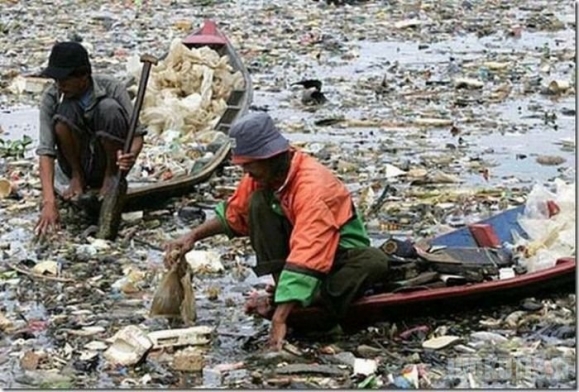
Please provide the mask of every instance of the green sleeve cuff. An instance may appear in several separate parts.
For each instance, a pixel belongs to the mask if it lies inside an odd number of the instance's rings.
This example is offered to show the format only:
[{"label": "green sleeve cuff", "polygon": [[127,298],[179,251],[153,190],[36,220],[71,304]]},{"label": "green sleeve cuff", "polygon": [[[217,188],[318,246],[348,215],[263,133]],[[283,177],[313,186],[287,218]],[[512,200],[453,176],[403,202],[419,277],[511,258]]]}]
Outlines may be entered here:
[{"label": "green sleeve cuff", "polygon": [[219,202],[215,208],[215,212],[217,217],[220,221],[225,230],[225,234],[227,235],[229,239],[236,237],[235,233],[233,231],[230,227],[227,221],[226,216],[226,208],[227,206],[225,201],[221,201],[223,202]]},{"label": "green sleeve cuff", "polygon": [[312,276],[292,271],[283,270],[280,276],[275,293],[275,303],[282,303],[294,301],[300,302],[304,308],[309,306],[312,302],[321,282],[320,280]]}]

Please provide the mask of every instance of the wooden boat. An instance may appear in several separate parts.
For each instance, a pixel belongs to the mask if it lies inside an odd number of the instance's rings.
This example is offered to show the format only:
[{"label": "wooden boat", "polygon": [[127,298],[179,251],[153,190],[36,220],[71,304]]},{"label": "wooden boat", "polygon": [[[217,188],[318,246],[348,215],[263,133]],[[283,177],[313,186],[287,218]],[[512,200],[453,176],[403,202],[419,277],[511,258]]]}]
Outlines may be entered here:
[{"label": "wooden boat", "polygon": [[[525,273],[511,278],[491,280],[449,287],[430,287],[426,285],[410,287],[406,291],[396,292],[386,292],[365,296],[352,304],[342,324],[347,330],[378,321],[410,316],[459,310],[468,307],[482,307],[486,305],[499,304],[529,296],[536,296],[562,289],[575,291],[576,277],[576,262],[574,257],[558,259],[553,267],[530,273]],[[529,238],[517,222],[518,215],[523,212],[524,205],[501,213],[479,223],[491,226],[500,243],[511,242],[513,230],[524,238]],[[295,309],[290,316],[288,323],[298,329],[326,328],[330,325],[325,311],[317,307]],[[432,246],[452,248],[477,248],[477,242],[468,226],[459,229],[430,240]]]},{"label": "wooden boat", "polygon": [[[224,33],[219,30],[215,22],[206,19],[202,28],[185,37],[182,42],[189,48],[196,48],[204,46],[208,46],[222,55],[228,55],[233,72],[240,71],[244,80],[244,88],[232,91],[227,102],[227,107],[216,126],[216,130],[228,134],[231,124],[238,118],[244,115],[249,109],[252,100],[253,92],[251,78],[242,60]],[[197,185],[208,180],[211,176],[224,162],[228,158],[231,146],[227,141],[216,151],[211,161],[206,164],[200,170],[193,173],[154,183],[129,182],[125,207],[125,211],[133,211],[148,208],[153,208],[172,197],[178,197],[189,193]],[[68,187],[69,180],[56,164],[55,187],[57,194],[62,195]],[[98,208],[94,200],[85,200],[81,207],[92,209]]]}]

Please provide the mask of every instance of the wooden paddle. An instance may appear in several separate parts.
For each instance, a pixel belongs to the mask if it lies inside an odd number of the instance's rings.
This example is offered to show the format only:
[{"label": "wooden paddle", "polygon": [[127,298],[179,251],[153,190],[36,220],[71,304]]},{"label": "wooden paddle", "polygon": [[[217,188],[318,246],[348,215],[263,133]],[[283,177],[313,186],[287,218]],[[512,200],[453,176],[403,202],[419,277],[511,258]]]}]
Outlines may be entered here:
[{"label": "wooden paddle", "polygon": [[[120,169],[115,178],[114,185],[111,190],[104,198],[100,208],[98,238],[112,240],[116,238],[119,229],[124,199],[128,186],[126,179],[126,173]],[[135,105],[130,121],[128,134],[124,146],[123,153],[126,154],[130,152],[135,134],[150,72],[152,66],[157,64],[158,60],[153,56],[145,54],[141,56],[140,60],[143,64]]]}]

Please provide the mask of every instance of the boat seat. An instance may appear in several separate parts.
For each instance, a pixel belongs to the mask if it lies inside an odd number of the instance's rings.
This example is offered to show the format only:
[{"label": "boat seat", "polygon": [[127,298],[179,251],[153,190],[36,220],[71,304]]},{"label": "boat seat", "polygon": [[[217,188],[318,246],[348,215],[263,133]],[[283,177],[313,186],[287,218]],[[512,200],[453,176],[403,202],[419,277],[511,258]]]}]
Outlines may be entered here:
[{"label": "boat seat", "polygon": [[239,105],[241,102],[246,93],[246,90],[233,90],[230,94],[228,101],[227,100],[228,105]]},{"label": "boat seat", "polygon": [[231,126],[231,124],[219,124],[216,128],[216,130],[227,134],[229,133],[229,130]]}]

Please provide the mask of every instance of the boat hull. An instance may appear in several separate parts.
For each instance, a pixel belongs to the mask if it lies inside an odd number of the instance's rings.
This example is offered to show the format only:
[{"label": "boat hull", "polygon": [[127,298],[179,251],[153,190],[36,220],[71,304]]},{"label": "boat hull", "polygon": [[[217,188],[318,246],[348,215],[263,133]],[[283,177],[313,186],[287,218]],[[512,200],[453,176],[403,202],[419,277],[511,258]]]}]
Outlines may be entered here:
[{"label": "boat hull", "polygon": [[[557,291],[574,292],[576,283],[575,268],[575,259],[571,258],[559,259],[555,267],[509,279],[493,281],[463,286],[448,287],[429,289],[423,288],[413,292],[395,293],[386,293],[364,297],[353,304],[341,324],[345,329],[355,329],[378,321],[391,320],[413,316],[454,312],[474,307],[479,308],[513,302],[529,296],[541,296]],[[331,320],[322,308],[313,307],[301,309],[291,314],[287,324],[300,329],[323,329],[331,325]]]}]

